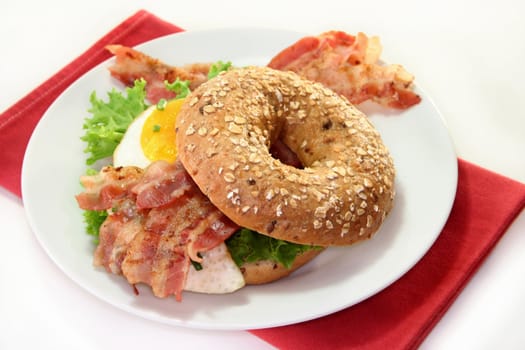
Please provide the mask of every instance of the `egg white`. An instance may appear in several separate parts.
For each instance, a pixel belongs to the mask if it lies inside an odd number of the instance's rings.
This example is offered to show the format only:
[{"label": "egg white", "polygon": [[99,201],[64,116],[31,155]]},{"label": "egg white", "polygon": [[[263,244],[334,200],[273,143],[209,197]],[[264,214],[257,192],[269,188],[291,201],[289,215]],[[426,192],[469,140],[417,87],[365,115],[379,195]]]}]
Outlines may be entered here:
[{"label": "egg white", "polygon": [[[198,271],[191,264],[190,266],[184,290],[201,293],[214,294],[231,293],[245,285],[244,279],[240,270],[231,257],[225,243],[221,243],[220,245],[202,254],[203,258],[201,263],[202,269]],[[147,167],[151,162],[144,154],[141,144],[141,135],[144,124],[153,111],[155,110],[156,106],[151,106],[142,113],[131,123],[117,148],[115,150],[113,156],[113,166],[135,166],[143,168]]]},{"label": "egg white", "polygon": [[113,165],[117,167],[122,166],[135,166],[143,168],[147,167],[151,162],[144,154],[141,144],[141,135],[144,124],[153,111],[155,110],[156,106],[150,106],[149,108],[142,112],[139,116],[135,118],[126,131],[120,143],[115,150],[113,156]]}]

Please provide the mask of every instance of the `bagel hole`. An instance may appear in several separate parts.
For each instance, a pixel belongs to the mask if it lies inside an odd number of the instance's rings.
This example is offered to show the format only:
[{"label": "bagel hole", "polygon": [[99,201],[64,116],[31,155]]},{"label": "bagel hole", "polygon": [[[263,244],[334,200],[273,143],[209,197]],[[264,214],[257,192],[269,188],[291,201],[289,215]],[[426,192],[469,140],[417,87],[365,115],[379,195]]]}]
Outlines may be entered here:
[{"label": "bagel hole", "polygon": [[304,166],[297,156],[296,153],[291,150],[285,143],[278,139],[275,143],[271,145],[270,150],[270,154],[276,159],[280,160],[284,164],[297,168],[302,169]]}]

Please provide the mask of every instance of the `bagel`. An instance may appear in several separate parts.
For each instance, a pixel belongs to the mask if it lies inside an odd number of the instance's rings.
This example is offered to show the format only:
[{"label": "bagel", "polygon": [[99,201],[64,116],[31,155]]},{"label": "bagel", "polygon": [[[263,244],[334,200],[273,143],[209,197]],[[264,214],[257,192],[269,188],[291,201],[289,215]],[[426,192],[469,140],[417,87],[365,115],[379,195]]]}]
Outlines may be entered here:
[{"label": "bagel", "polygon": [[261,260],[254,262],[244,262],[240,267],[241,272],[247,285],[255,285],[269,283],[278,280],[287,276],[318,256],[324,249],[312,249],[296,256],[291,267],[288,268],[279,263],[272,260]]},{"label": "bagel", "polygon": [[[365,115],[343,97],[317,83],[304,79],[292,72],[284,72],[265,67],[248,67],[230,70],[203,84],[193,91],[182,106],[176,125],[179,159],[200,189],[216,207],[237,224],[273,238],[301,244],[321,246],[348,245],[370,238],[379,228],[393,206],[395,171],[393,161],[378,132]],[[297,168],[285,164],[271,156],[269,149],[279,139],[294,152],[305,167]]]}]

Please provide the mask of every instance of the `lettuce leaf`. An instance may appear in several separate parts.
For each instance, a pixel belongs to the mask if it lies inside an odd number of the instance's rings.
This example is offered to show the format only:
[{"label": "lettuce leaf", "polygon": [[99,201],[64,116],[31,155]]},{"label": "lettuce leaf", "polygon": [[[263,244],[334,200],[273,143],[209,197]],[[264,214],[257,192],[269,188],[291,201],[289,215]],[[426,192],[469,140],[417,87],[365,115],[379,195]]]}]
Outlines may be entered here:
[{"label": "lettuce leaf", "polygon": [[[107,211],[103,210],[97,211],[99,210],[83,210],[82,212],[84,219],[85,228],[85,232],[89,235],[93,236],[93,240],[95,244],[99,244],[99,233],[100,227],[107,217],[108,215]],[[98,171],[92,168],[88,168],[86,171],[86,175],[91,176],[97,175]]]},{"label": "lettuce leaf", "polygon": [[83,212],[86,234],[93,236],[95,245],[99,243],[99,231],[102,224],[106,219],[108,215],[107,211],[85,210]]},{"label": "lettuce leaf", "polygon": [[208,73],[208,80],[209,80],[215,77],[220,73],[223,71],[227,71],[228,70],[232,67],[232,63],[228,61],[229,62],[224,62],[220,60],[211,65],[211,66]]},{"label": "lettuce leaf", "polygon": [[145,88],[146,82],[142,79],[135,81],[133,87],[127,87],[124,94],[114,89],[108,92],[108,101],[104,101],[98,98],[95,91],[90,96],[91,107],[89,110],[91,117],[85,119],[83,127],[85,134],[80,138],[88,144],[84,152],[90,154],[85,163],[90,166],[97,161],[111,156],[121,140],[128,127],[134,119],[148,107],[145,101],[146,95]]},{"label": "lettuce leaf", "polygon": [[320,247],[308,245],[302,245],[272,238],[248,229],[242,228],[229,238],[226,241],[227,246],[234,261],[239,266],[246,262],[255,262],[261,260],[271,260],[280,263],[287,268],[291,267],[297,255],[312,249],[320,249]]},{"label": "lettuce leaf", "polygon": [[190,93],[190,81],[188,80],[180,80],[177,76],[176,80],[171,83],[170,83],[166,80],[164,84],[167,90],[174,92],[176,95],[175,99],[179,99],[187,97]]}]

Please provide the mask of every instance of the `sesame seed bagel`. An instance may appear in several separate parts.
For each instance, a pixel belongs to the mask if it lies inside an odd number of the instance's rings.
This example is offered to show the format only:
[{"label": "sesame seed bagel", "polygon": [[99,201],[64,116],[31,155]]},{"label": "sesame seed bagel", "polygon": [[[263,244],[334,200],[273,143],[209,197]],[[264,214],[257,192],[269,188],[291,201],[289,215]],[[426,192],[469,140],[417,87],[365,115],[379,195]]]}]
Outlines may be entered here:
[{"label": "sesame seed bagel", "polygon": [[[392,159],[378,132],[364,115],[344,98],[319,84],[306,80],[291,72],[283,72],[264,67],[248,67],[231,70],[199,86],[186,100],[181,109],[177,122],[177,144],[180,160],[203,193],[227,216],[238,225],[275,238],[297,243],[323,246],[352,244],[370,237],[378,230],[393,205],[395,172]],[[305,167],[301,169],[286,165],[271,156],[268,148],[278,139],[285,143],[297,156]]]}]

